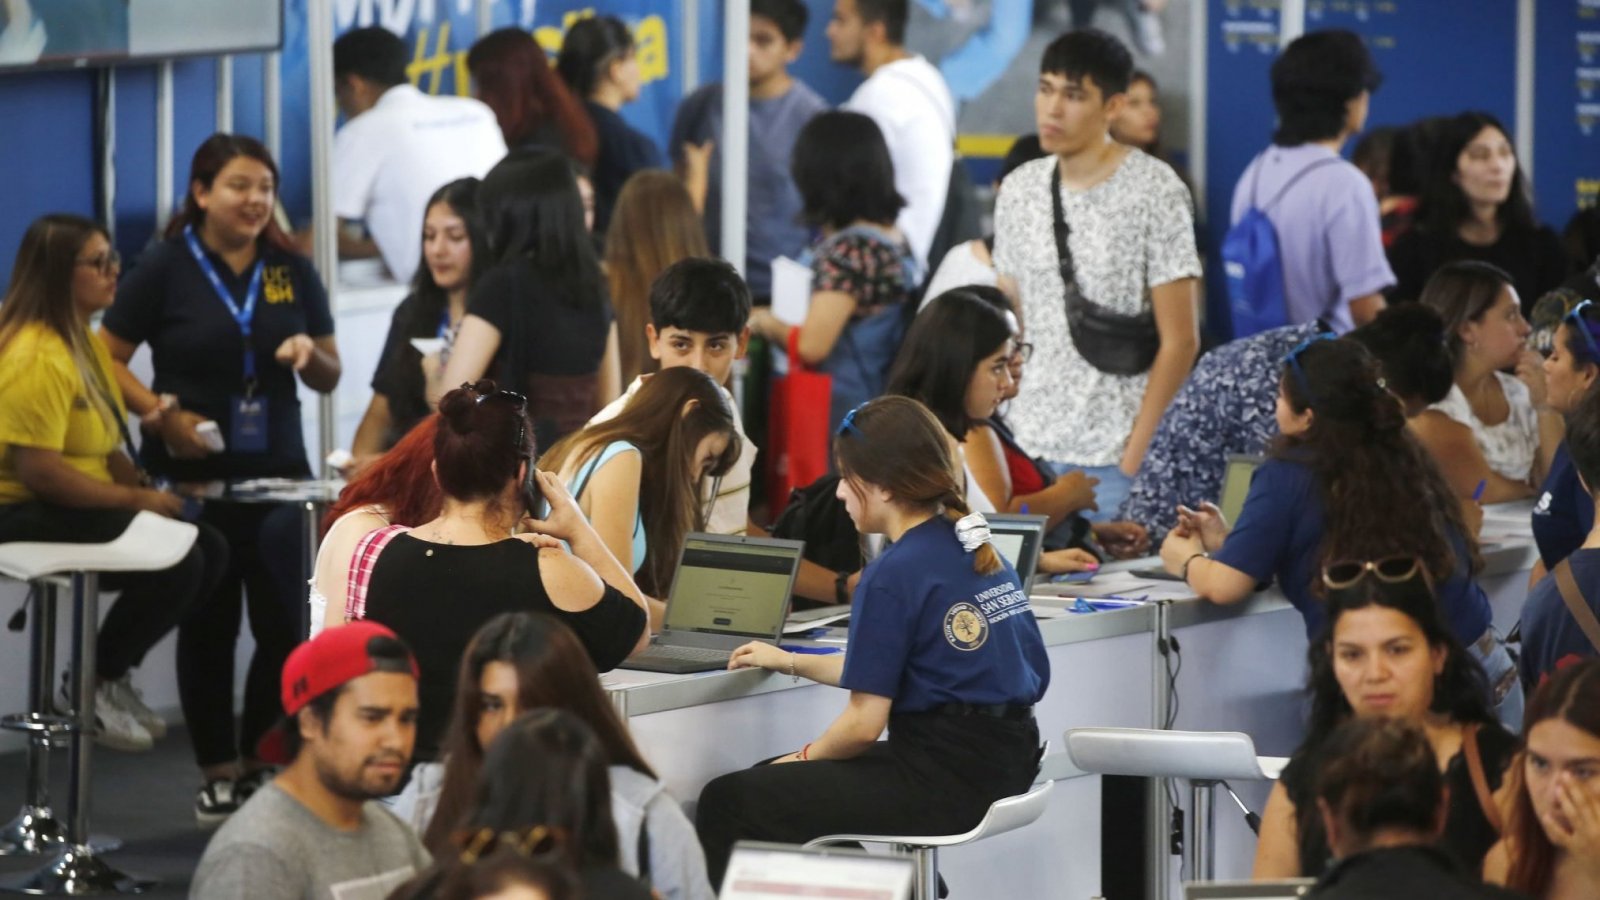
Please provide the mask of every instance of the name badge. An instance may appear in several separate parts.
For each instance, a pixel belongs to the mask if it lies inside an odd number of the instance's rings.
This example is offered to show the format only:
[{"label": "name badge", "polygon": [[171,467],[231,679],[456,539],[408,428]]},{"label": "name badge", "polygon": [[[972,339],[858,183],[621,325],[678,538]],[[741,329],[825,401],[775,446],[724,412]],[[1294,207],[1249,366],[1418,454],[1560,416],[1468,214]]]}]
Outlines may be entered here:
[{"label": "name badge", "polygon": [[249,454],[262,454],[268,452],[268,405],[266,397],[254,396],[234,396],[232,400],[232,420],[228,448],[231,452]]}]

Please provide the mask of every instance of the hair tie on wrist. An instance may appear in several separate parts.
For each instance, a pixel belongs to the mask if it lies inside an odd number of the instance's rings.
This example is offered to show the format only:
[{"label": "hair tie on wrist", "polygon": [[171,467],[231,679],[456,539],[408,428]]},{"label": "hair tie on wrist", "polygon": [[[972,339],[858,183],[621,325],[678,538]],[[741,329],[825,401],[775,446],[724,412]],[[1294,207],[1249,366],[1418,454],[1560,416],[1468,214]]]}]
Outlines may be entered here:
[{"label": "hair tie on wrist", "polygon": [[991,532],[986,519],[981,513],[974,512],[966,515],[955,522],[955,533],[965,552],[973,553],[990,541]]}]

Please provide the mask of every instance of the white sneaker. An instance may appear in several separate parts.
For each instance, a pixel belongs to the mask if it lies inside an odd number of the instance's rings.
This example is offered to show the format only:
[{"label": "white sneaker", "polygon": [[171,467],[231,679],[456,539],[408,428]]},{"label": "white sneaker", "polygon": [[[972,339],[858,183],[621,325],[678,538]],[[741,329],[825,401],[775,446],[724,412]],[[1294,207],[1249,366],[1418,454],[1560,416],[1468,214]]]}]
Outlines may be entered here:
[{"label": "white sneaker", "polygon": [[153,748],[154,739],[132,712],[122,705],[114,682],[104,682],[97,688],[95,696],[96,742],[109,748],[126,751],[147,751]]},{"label": "white sneaker", "polygon": [[153,738],[159,740],[167,735],[167,725],[163,718],[149,707],[143,700],[142,692],[131,682],[131,672],[126,674],[120,679],[110,682],[109,686],[113,689],[118,699],[120,707],[130,713]]}]

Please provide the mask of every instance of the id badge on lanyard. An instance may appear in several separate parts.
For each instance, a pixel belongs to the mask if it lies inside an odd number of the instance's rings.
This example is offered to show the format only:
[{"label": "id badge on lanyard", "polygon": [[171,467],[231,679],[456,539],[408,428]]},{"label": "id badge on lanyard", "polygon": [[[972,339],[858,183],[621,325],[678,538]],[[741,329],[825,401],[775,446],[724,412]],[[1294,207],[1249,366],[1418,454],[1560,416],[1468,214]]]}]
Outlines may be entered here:
[{"label": "id badge on lanyard", "polygon": [[185,228],[184,237],[191,254],[238,326],[242,337],[243,377],[241,392],[232,396],[229,405],[231,423],[228,450],[235,453],[262,454],[268,451],[268,403],[266,397],[255,395],[258,385],[255,352],[251,341],[253,316],[261,291],[264,263],[258,259],[250,278],[243,305],[236,304],[190,226]]}]

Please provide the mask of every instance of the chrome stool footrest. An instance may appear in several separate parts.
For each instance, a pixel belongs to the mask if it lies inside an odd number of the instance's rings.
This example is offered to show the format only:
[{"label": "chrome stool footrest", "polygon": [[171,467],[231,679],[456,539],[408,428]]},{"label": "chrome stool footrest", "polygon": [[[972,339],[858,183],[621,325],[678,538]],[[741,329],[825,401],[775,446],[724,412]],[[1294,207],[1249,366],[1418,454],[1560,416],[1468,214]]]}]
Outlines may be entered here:
[{"label": "chrome stool footrest", "polygon": [[62,715],[35,713],[17,713],[0,716],[0,730],[23,732],[48,738],[62,738],[78,730],[79,726],[75,719]]}]

